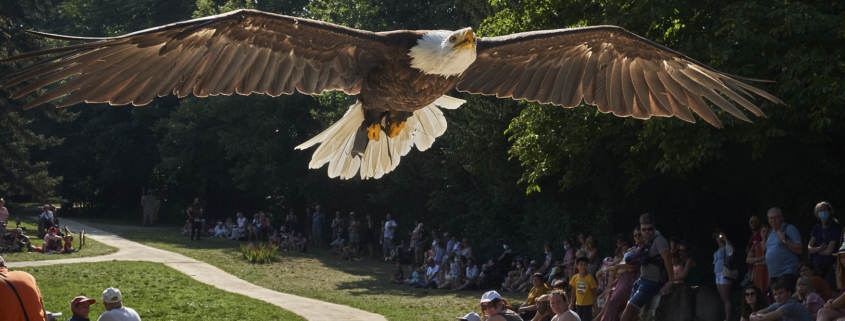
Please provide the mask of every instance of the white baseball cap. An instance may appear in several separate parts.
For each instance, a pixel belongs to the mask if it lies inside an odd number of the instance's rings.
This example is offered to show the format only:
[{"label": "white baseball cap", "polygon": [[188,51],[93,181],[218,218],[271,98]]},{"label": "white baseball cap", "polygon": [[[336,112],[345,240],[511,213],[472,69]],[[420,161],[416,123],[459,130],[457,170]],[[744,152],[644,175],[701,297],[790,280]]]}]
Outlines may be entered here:
[{"label": "white baseball cap", "polygon": [[481,317],[476,313],[475,312],[471,312],[462,317],[458,317],[457,320],[460,321],[481,321]]},{"label": "white baseball cap", "polygon": [[119,289],[111,287],[104,291],[102,297],[102,301],[106,303],[114,303],[122,301],[122,295]]},{"label": "white baseball cap", "polygon": [[502,299],[502,297],[496,291],[492,290],[487,292],[483,294],[481,300],[478,304],[479,307],[483,304],[491,301],[498,298],[498,299]]}]

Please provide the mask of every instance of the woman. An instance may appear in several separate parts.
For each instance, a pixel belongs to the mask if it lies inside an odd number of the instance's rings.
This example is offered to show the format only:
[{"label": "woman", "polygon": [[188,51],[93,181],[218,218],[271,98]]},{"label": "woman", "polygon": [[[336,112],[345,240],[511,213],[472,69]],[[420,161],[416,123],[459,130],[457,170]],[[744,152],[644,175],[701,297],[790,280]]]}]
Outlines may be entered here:
[{"label": "woman", "polygon": [[682,241],[677,244],[678,251],[681,261],[682,273],[674,276],[674,281],[682,281],[691,286],[700,286],[701,268],[694,259],[690,257],[691,250],[689,246],[686,242]]},{"label": "woman", "polygon": [[572,237],[568,237],[564,242],[564,251],[565,251],[563,263],[562,263],[564,270],[565,277],[567,280],[570,279],[573,274],[576,259],[576,251],[575,242]]},{"label": "woman", "polygon": [[461,255],[462,255],[468,258],[473,258],[473,250],[471,245],[469,242],[468,238],[464,238],[462,241],[460,246],[461,250]]},{"label": "woman", "polygon": [[745,287],[743,291],[743,297],[741,305],[741,321],[749,321],[750,314],[764,309],[768,306],[765,296],[760,288],[752,284]]},{"label": "woman", "polygon": [[435,246],[436,250],[434,256],[434,260],[436,265],[442,265],[444,256],[446,252],[446,243],[442,238],[438,238],[435,243]]},{"label": "woman", "polygon": [[344,228],[344,222],[339,211],[338,210],[335,214],[335,219],[332,221],[331,226],[335,235],[339,233],[343,236]]},{"label": "woman", "polygon": [[[615,267],[622,262],[624,254],[628,251],[629,247],[628,243],[622,242],[615,250],[615,256],[606,258],[603,263],[602,270],[598,271],[597,274],[602,291],[599,297],[600,302],[608,302],[612,297],[614,288],[618,282],[618,276],[615,271]],[[601,320],[602,316],[606,310],[601,308],[600,312],[592,319],[597,320]]]},{"label": "woman", "polygon": [[[845,296],[841,292],[838,298],[827,301],[821,310],[819,311],[817,321],[832,321],[845,316]],[[838,288],[845,289],[845,244],[839,249],[838,253],[832,254],[837,257],[836,264],[836,280]]]},{"label": "woman", "polygon": [[477,305],[481,308],[482,316],[490,316],[485,320],[490,321],[523,321],[521,317],[512,310],[508,309],[506,301],[495,291],[490,291],[483,294],[480,303]]},{"label": "woman", "polygon": [[370,258],[375,259],[375,254],[373,250],[374,236],[374,232],[373,228],[375,223],[369,213],[365,217],[367,221],[364,228],[364,241],[367,245],[368,253]]},{"label": "woman", "polygon": [[246,235],[247,220],[244,216],[242,212],[237,213],[236,225],[233,227],[232,232],[230,239],[233,240],[237,240],[241,238],[245,233]]},{"label": "woman", "polygon": [[348,230],[349,240],[349,259],[353,259],[357,256],[359,249],[359,230],[360,224],[356,217],[355,213],[351,211]]},{"label": "woman", "polygon": [[416,242],[414,251],[415,263],[418,265],[422,266],[424,261],[425,245],[428,241],[428,237],[423,223],[419,223],[416,228],[418,235]]},{"label": "woman", "polygon": [[569,308],[569,300],[565,292],[561,290],[555,290],[550,293],[542,297],[537,301],[544,301],[548,299],[550,303],[550,307],[555,316],[550,321],[581,321],[580,317]]},{"label": "woman", "polygon": [[716,276],[716,286],[724,305],[726,314],[726,320],[731,320],[731,310],[730,289],[732,284],[732,280],[726,279],[723,273],[723,269],[728,263],[733,253],[733,248],[730,242],[724,233],[719,228],[713,235],[719,245],[719,249],[714,254],[714,272]]},{"label": "woman", "polygon": [[818,293],[814,293],[812,280],[808,277],[800,277],[796,283],[796,290],[792,297],[800,302],[812,313],[813,317],[817,317],[818,312],[823,306],[825,302]]},{"label": "woman", "polygon": [[829,287],[835,287],[835,272],[833,268],[837,259],[832,255],[836,250],[841,236],[841,232],[839,222],[833,216],[834,210],[831,204],[823,201],[817,204],[814,209],[814,215],[821,222],[814,226],[810,234],[811,236],[808,246],[809,253],[813,255],[813,262],[815,266],[819,271],[822,278],[828,283]]},{"label": "woman", "polygon": [[286,223],[288,233],[295,233],[296,230],[297,218],[294,212],[295,211],[291,209],[289,212],[288,216],[286,218]]},{"label": "woman", "polygon": [[[613,269],[618,276],[617,282],[610,299],[606,304],[601,317],[601,321],[618,321],[630,298],[634,282],[640,277],[640,269],[638,265],[631,265],[625,264],[623,255],[623,261],[613,267]],[[639,226],[633,231],[633,238],[637,243],[626,252],[630,253],[645,245],[644,238],[643,239]]]},{"label": "woman", "polygon": [[[759,241],[752,244],[745,261],[754,268],[753,272],[752,283],[764,293],[768,292],[769,282],[768,267],[765,259],[766,253],[765,242]],[[762,224],[760,228],[760,234],[763,239],[767,239],[770,231],[768,224]]]},{"label": "woman", "polygon": [[598,254],[598,247],[594,236],[589,236],[586,240],[585,247],[588,254],[589,263],[588,264],[588,274],[595,275],[600,267],[600,262]]}]

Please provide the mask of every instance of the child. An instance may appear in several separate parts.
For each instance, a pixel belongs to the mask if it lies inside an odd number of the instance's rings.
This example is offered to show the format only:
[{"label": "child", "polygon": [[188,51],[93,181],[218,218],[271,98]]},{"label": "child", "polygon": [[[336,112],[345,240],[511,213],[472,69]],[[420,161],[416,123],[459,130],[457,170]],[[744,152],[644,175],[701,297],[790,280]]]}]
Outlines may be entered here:
[{"label": "child", "polygon": [[69,254],[77,251],[72,246],[72,242],[74,238],[72,235],[67,235],[63,238],[64,240],[64,246],[62,250],[61,249],[61,253]]},{"label": "child", "polygon": [[404,271],[401,266],[400,262],[396,261],[395,265],[397,269],[390,279],[390,283],[397,284],[403,284],[405,280],[404,277]]},{"label": "child", "polygon": [[570,309],[573,309],[579,316],[581,320],[592,320],[592,309],[597,306],[596,293],[597,283],[593,276],[587,272],[589,259],[586,257],[579,257],[576,261],[576,267],[579,273],[574,275],[569,283],[572,287],[572,296],[576,298],[570,302]]},{"label": "child", "polygon": [[276,247],[280,247],[281,245],[281,238],[278,233],[278,231],[274,231],[273,235],[269,238],[270,243]]},{"label": "child", "polygon": [[306,252],[307,246],[306,248],[307,243],[307,239],[305,238],[301,232],[299,232],[295,242],[298,251],[302,253]]},{"label": "child", "polygon": [[412,286],[416,285],[418,279],[420,275],[417,270],[414,269],[414,265],[410,263],[409,268],[411,278],[406,278],[404,281],[405,285],[412,285]]},{"label": "child", "polygon": [[339,254],[341,251],[343,247],[345,241],[342,237],[342,235],[340,232],[336,233],[336,239],[331,243],[332,249],[332,254]]},{"label": "child", "polygon": [[800,277],[797,282],[796,287],[796,292],[791,296],[800,302],[812,313],[813,317],[817,317],[818,311],[824,306],[825,302],[818,294],[814,292],[811,278],[807,277]]},{"label": "child", "polygon": [[[683,271],[684,267],[681,265],[680,252],[676,251],[672,251],[671,254],[671,258],[673,266],[674,275],[680,275]],[[683,283],[683,280],[676,280],[672,282],[675,283]]]}]

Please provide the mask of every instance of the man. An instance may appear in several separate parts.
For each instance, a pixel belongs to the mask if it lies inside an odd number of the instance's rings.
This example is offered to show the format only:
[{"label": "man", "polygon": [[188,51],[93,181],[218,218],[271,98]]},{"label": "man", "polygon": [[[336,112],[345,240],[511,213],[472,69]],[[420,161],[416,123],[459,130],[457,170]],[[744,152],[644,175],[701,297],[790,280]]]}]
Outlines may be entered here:
[{"label": "man", "polygon": [[46,231],[51,227],[55,226],[53,222],[54,212],[50,211],[49,206],[45,205],[41,207],[42,211],[39,217],[39,236]]},{"label": "man", "polygon": [[91,321],[88,317],[90,310],[90,305],[96,303],[96,300],[88,298],[84,296],[77,296],[72,300],[71,305],[71,309],[73,316],[66,321]]},{"label": "man", "polygon": [[477,289],[478,287],[479,268],[476,265],[475,258],[468,258],[467,261],[466,276],[460,276],[459,281],[464,283],[456,290],[462,290]]},{"label": "man", "polygon": [[543,275],[539,273],[534,273],[532,280],[533,286],[529,292],[527,299],[518,309],[519,316],[524,320],[531,320],[536,314],[539,305],[536,300],[536,299],[550,291],[547,285],[542,281]]},{"label": "man", "polygon": [[5,234],[0,241],[0,250],[12,252],[35,251],[35,247],[31,245],[30,240],[28,236],[22,234],[22,228],[16,228]]},{"label": "man", "polygon": [[767,218],[772,229],[766,242],[766,263],[768,267],[770,282],[772,284],[779,282],[785,286],[789,292],[794,292],[796,283],[798,278],[797,273],[797,268],[799,261],[799,255],[803,252],[803,247],[800,234],[797,228],[793,225],[784,223],[782,212],[779,208],[773,207],[767,213]]},{"label": "man", "polygon": [[[640,277],[633,285],[631,297],[621,317],[621,321],[631,321],[635,319],[645,304],[652,300],[654,296],[661,292],[666,293],[669,287],[672,283],[666,281],[674,279],[669,247],[668,241],[656,230],[655,223],[655,218],[650,214],[643,214],[640,218],[640,227],[643,237],[646,241],[646,246],[649,246],[648,252],[649,262],[641,266]],[[664,274],[668,277],[663,278]]]},{"label": "man", "polygon": [[160,204],[159,202],[153,194],[153,190],[148,190],[146,195],[142,196],[141,203],[143,214],[143,220],[142,224],[145,226],[152,226],[154,222],[157,218],[157,212],[159,208]]},{"label": "man", "polygon": [[187,209],[187,213],[190,218],[191,222],[191,239],[193,242],[195,235],[197,241],[200,241],[200,237],[202,234],[203,226],[203,209],[201,205],[198,197],[194,199],[194,201]]},{"label": "man", "polygon": [[436,284],[439,280],[440,265],[435,265],[433,258],[429,258],[427,262],[428,267],[425,274],[424,278],[419,278],[417,281],[417,287],[429,288],[433,286],[436,288]]},{"label": "man", "polygon": [[43,306],[43,301],[41,293],[33,276],[26,272],[22,271],[10,271],[6,268],[4,260],[0,256],[0,299],[0,317],[4,321],[46,320],[46,311]]},{"label": "man", "polygon": [[135,310],[124,306],[122,302],[122,296],[119,289],[110,287],[103,292],[102,300],[106,310],[99,318],[98,321],[141,321],[140,317]]},{"label": "man", "polygon": [[322,231],[325,216],[320,205],[315,206],[316,211],[313,215],[312,224],[312,246],[321,247],[322,243],[321,231]]},{"label": "man", "polygon": [[383,250],[385,258],[389,258],[390,254],[390,247],[391,241],[394,236],[394,231],[397,226],[397,222],[393,221],[390,212],[386,216],[386,220],[383,237],[384,237],[383,244]]},{"label": "man", "polygon": [[792,292],[787,289],[785,285],[779,282],[775,282],[770,286],[776,302],[767,308],[753,313],[749,317],[749,321],[772,321],[776,320],[787,321],[811,321],[815,320],[812,314],[803,304],[792,297]]},{"label": "man", "polygon": [[48,231],[44,238],[44,242],[42,246],[42,253],[56,252],[62,249],[63,238],[57,235],[57,231],[55,227],[51,227]]}]

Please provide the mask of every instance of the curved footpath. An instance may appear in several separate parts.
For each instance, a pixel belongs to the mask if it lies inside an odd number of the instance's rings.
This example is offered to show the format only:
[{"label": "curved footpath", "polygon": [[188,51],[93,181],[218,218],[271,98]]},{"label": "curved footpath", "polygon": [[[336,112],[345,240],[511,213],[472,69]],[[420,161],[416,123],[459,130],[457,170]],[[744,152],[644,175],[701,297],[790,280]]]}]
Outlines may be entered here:
[{"label": "curved footpath", "polygon": [[302,297],[270,290],[240,279],[222,270],[207,263],[175,253],[147,246],[121,237],[65,218],[61,222],[75,232],[85,228],[86,236],[105,244],[118,248],[118,252],[103,256],[39,261],[17,262],[6,262],[7,267],[12,268],[74,263],[114,261],[145,261],[162,263],[187,275],[200,282],[211,285],[217,288],[267,302],[306,318],[308,320],[387,320],[383,316],[347,306]]}]

